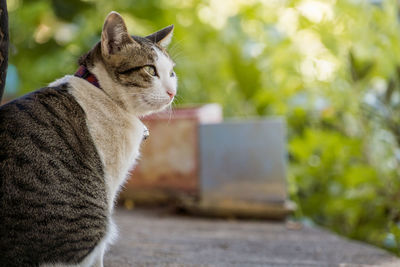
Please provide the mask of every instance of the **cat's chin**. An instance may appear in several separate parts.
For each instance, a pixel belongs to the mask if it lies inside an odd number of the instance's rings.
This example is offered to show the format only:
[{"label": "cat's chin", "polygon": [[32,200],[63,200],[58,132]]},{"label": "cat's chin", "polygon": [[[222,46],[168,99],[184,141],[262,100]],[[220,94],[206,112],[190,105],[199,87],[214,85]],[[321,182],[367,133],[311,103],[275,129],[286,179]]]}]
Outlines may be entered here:
[{"label": "cat's chin", "polygon": [[159,108],[155,107],[151,107],[151,109],[145,110],[138,112],[137,116],[143,117],[154,113],[161,112],[165,110],[169,107],[170,107],[171,103],[170,103],[166,105],[163,105],[160,107]]},{"label": "cat's chin", "polygon": [[170,107],[170,104],[166,104],[168,105],[164,105],[161,107],[150,112],[152,113],[161,112],[165,110],[169,107]]}]

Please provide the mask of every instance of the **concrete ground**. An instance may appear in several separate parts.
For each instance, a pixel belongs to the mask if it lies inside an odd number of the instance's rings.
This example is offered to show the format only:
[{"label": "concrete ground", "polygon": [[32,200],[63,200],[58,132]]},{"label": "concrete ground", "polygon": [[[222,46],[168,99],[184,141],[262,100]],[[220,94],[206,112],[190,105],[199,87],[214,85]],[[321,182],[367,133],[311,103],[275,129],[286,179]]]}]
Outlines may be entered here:
[{"label": "concrete ground", "polygon": [[106,254],[105,259],[105,267],[148,266],[342,266],[400,266],[400,259],[382,250],[362,243],[348,240],[326,231],[316,228],[303,227],[297,230],[292,230],[284,222],[221,220],[180,216],[161,211],[147,210],[127,210],[117,209],[114,217],[119,230],[119,238]]}]

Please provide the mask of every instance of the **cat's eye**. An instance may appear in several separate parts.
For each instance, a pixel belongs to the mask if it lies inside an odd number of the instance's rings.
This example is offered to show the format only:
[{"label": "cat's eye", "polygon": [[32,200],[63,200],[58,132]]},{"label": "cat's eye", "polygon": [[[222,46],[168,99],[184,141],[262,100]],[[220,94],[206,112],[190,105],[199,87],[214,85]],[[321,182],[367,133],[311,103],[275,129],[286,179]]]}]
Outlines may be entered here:
[{"label": "cat's eye", "polygon": [[144,66],[144,70],[149,74],[152,76],[157,76],[157,72],[154,66],[148,65],[146,66]]},{"label": "cat's eye", "polygon": [[175,72],[173,71],[170,72],[170,77],[175,77]]},{"label": "cat's eye", "polygon": [[125,75],[129,75],[133,73],[135,71],[136,71],[142,67],[132,67],[134,68],[130,68],[125,70],[118,71],[119,74]]}]

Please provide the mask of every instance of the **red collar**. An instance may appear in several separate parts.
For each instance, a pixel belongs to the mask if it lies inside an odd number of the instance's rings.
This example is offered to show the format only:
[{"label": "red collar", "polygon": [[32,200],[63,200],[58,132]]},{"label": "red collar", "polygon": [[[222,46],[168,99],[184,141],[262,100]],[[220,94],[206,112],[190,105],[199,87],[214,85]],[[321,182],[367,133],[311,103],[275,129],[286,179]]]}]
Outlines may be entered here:
[{"label": "red collar", "polygon": [[76,72],[74,76],[82,78],[86,80],[90,83],[99,88],[101,88],[98,80],[95,75],[90,72],[85,66],[81,65]]}]

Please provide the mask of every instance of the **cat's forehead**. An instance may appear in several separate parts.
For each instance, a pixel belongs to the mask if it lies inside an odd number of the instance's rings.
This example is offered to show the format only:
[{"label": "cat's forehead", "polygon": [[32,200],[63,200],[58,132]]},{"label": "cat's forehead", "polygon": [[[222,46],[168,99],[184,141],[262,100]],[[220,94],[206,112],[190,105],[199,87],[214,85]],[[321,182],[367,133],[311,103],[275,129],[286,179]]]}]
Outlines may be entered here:
[{"label": "cat's forehead", "polygon": [[161,59],[169,61],[173,64],[172,60],[164,48],[154,43],[146,38],[137,36],[131,36],[140,46],[133,46],[127,51],[126,60],[132,63],[132,59],[134,59],[134,64],[139,66],[140,65],[154,64]]},{"label": "cat's forehead", "polygon": [[164,71],[168,72],[172,71],[171,70],[175,65],[175,64],[169,56],[163,50],[156,48],[155,49],[157,56],[157,58],[155,63],[157,67],[158,68]]}]

